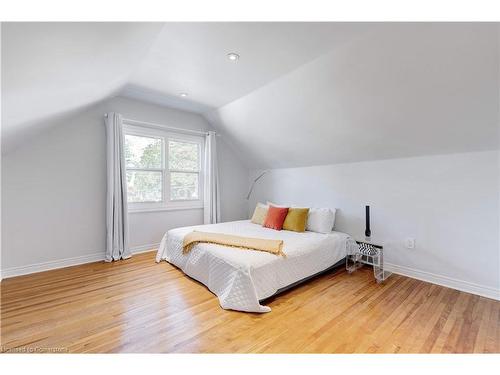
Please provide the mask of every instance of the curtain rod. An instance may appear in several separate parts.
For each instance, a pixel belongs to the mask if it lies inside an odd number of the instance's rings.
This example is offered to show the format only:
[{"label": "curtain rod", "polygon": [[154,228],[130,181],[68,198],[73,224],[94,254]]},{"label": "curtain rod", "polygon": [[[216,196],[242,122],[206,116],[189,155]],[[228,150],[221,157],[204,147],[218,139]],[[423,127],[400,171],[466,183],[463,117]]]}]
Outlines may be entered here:
[{"label": "curtain rod", "polygon": [[[130,119],[123,118],[122,121],[133,125],[140,125],[148,127],[155,128],[163,130],[168,130],[185,133],[192,134],[203,135],[207,135],[208,131],[195,130],[173,127],[160,124],[141,121]],[[213,132],[217,135],[215,136],[221,136],[217,132]],[[104,116],[106,119],[108,116],[107,112]]]}]

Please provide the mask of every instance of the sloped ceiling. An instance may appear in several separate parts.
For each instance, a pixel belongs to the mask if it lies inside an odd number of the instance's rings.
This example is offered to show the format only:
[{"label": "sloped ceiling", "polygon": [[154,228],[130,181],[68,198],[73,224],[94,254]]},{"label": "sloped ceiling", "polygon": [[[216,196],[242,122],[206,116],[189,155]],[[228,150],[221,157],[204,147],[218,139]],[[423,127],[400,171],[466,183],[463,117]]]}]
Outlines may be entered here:
[{"label": "sloped ceiling", "polygon": [[[287,167],[490,149],[498,148],[498,69],[499,65],[498,28],[496,24],[466,24],[268,23],[80,23],[46,24],[2,24],[2,142],[10,144],[27,132],[40,131],[48,119],[86,106],[114,95],[121,95],[203,114],[244,157],[249,167]],[[242,56],[237,63],[230,63],[225,56],[230,52],[237,52]],[[188,92],[188,98],[179,98],[179,92]]]},{"label": "sloped ceiling", "polygon": [[246,156],[249,165],[264,168],[302,166],[494,149],[498,148],[499,107],[498,80],[499,69],[498,26],[493,24],[394,24],[387,29],[356,39],[231,103],[208,113],[207,117],[221,132],[229,134],[236,148]]},{"label": "sloped ceiling", "polygon": [[52,117],[90,105],[114,94],[121,89],[150,47],[163,25],[156,23],[2,23],[2,143],[7,151],[27,133],[39,131],[38,126]]},{"label": "sloped ceiling", "polygon": [[[207,108],[217,108],[241,97],[301,65],[366,32],[381,27],[375,24],[329,23],[166,23],[152,47],[130,79],[131,86],[137,86],[174,97],[183,92],[190,94],[185,102],[192,101]],[[229,62],[226,55],[231,52],[237,52],[242,58],[236,63]]]}]

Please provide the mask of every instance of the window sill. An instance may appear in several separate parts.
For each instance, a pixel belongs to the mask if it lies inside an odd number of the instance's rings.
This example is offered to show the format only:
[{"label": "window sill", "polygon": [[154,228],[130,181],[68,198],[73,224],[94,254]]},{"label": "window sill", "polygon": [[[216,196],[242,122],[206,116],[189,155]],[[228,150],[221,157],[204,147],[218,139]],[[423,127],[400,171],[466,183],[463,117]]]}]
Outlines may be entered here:
[{"label": "window sill", "polygon": [[204,205],[194,205],[192,206],[168,207],[149,208],[133,209],[129,209],[128,212],[129,214],[138,213],[156,212],[167,211],[191,210],[193,210],[204,209]]}]

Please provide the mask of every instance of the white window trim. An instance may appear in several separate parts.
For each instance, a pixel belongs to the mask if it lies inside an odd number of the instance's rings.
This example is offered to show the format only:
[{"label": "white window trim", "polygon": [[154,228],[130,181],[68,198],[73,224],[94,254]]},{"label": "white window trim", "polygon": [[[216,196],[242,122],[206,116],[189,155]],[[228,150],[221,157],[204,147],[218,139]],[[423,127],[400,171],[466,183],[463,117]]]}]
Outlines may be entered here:
[{"label": "white window trim", "polygon": [[[123,130],[125,135],[134,135],[148,137],[163,138],[162,157],[162,168],[158,169],[154,168],[150,170],[155,170],[162,171],[162,202],[154,202],[128,203],[128,212],[133,213],[180,210],[202,209],[204,206],[203,194],[204,190],[204,146],[205,140],[203,136],[192,135],[149,127],[129,124],[124,120]],[[199,171],[189,173],[198,173],[198,199],[174,200],[170,200],[170,173],[175,171],[169,169],[168,162],[168,150],[169,140],[175,140],[196,143],[199,148]],[[141,171],[146,169],[137,168]],[[178,171],[181,172],[187,172],[189,171]]]}]

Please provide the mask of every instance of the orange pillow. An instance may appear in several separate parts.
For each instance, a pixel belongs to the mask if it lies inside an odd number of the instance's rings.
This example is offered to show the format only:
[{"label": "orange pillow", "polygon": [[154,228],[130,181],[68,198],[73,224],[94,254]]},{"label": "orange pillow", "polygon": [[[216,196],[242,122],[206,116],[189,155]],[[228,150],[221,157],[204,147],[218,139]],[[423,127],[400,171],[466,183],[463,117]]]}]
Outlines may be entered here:
[{"label": "orange pillow", "polygon": [[283,224],[286,217],[288,213],[288,208],[286,207],[284,208],[272,206],[269,206],[268,212],[263,224],[263,226],[269,228],[277,230],[282,230]]}]

